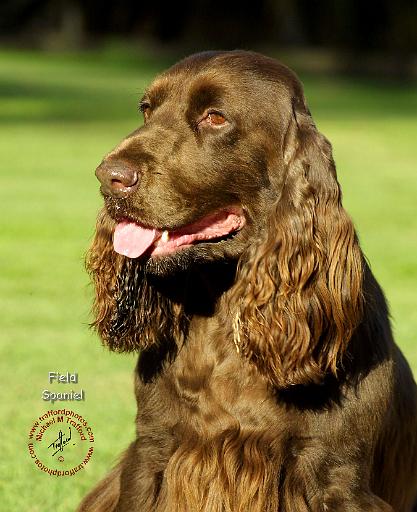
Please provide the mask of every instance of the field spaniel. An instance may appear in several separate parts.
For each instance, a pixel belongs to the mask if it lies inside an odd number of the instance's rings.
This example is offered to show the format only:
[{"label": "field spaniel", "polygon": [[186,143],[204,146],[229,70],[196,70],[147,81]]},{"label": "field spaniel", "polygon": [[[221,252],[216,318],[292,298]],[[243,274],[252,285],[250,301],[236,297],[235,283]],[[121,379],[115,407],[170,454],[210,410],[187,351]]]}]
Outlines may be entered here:
[{"label": "field spaniel", "polygon": [[410,369],[392,338],[385,299],[362,253],[351,220],[343,208],[330,144],[317,130],[307,107],[301,84],[292,71],[275,61],[253,52],[205,52],[186,58],[155,79],[139,103],[145,122],[105,157],[96,172],[105,202],[86,263],[95,286],[94,326],[105,344],[114,352],[136,351],[140,354],[134,378],[137,403],[136,437],[111,473],[84,499],[79,510],[93,512],[345,512],[412,512],[417,494],[417,393]]}]

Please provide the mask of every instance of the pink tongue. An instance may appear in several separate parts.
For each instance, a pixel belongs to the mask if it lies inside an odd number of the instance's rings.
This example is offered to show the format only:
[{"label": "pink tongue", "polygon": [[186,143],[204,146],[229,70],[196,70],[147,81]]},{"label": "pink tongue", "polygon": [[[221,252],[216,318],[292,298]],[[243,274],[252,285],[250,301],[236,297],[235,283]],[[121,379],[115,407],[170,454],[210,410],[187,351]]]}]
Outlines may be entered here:
[{"label": "pink tongue", "polygon": [[136,258],[142,255],[152,244],[158,236],[157,230],[144,228],[133,222],[124,221],[117,224],[114,233],[114,250],[118,253],[131,258]]}]

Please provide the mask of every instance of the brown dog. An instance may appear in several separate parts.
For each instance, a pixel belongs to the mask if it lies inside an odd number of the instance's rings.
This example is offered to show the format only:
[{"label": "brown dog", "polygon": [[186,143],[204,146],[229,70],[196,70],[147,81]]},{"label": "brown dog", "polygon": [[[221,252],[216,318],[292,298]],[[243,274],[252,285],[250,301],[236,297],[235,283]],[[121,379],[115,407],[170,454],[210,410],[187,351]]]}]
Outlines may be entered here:
[{"label": "brown dog", "polygon": [[316,512],[411,511],[417,495],[417,393],[411,372],[392,338],[385,299],[361,252],[352,222],[344,210],[329,142],[318,132],[308,110],[300,82],[290,70],[271,59],[254,53],[236,51],[197,54],[180,62],[155,80],[140,103],[146,122],[109,153],[97,170],[105,202],[87,264],[96,287],[95,326],[105,344],[115,351],[141,351],[136,372],[137,436],[113,472],[84,499],[80,511],[157,512]]}]

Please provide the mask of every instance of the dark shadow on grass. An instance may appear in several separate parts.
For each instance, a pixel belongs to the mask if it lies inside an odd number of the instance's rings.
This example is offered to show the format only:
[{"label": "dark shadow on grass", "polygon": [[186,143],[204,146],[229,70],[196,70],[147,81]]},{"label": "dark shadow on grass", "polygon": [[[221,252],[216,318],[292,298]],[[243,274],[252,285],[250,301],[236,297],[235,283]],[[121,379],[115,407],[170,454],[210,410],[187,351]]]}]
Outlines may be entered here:
[{"label": "dark shadow on grass", "polygon": [[[133,82],[131,91],[102,90],[89,87],[83,87],[82,81],[76,85],[34,84],[11,79],[0,81],[0,104],[7,106],[8,100],[13,100],[14,109],[0,107],[0,123],[63,121],[104,121],[129,119],[134,116],[142,91],[138,90]],[[138,123],[140,119],[138,115]]]},{"label": "dark shadow on grass", "polygon": [[378,120],[402,117],[403,118],[415,118],[417,114],[417,89],[411,84],[402,84],[391,82],[383,82],[372,79],[360,79],[349,77],[336,77],[321,75],[303,75],[302,78],[308,103],[313,114],[323,119],[358,120]]}]

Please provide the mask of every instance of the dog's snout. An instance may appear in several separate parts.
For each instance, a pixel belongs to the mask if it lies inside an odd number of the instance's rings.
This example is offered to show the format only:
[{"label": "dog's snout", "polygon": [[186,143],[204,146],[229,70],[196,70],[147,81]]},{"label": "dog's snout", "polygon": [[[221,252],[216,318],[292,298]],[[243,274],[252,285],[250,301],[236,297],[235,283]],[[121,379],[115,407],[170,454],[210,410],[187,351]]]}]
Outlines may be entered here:
[{"label": "dog's snout", "polygon": [[125,197],[133,192],[138,187],[139,181],[139,172],[125,161],[111,160],[105,160],[96,168],[96,175],[101,184],[102,193],[115,197]]}]

